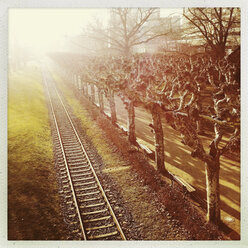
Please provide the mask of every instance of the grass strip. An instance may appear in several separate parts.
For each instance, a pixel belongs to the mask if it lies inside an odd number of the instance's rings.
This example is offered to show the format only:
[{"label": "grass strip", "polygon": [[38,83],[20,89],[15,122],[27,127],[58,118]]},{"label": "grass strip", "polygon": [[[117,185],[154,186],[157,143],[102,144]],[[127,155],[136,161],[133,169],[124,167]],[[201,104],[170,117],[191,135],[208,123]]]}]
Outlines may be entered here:
[{"label": "grass strip", "polygon": [[48,114],[42,83],[42,79],[40,71],[33,67],[28,67],[19,72],[9,74],[8,127],[8,240],[50,240],[63,239],[65,229],[60,211],[58,189],[53,162],[52,140]]}]

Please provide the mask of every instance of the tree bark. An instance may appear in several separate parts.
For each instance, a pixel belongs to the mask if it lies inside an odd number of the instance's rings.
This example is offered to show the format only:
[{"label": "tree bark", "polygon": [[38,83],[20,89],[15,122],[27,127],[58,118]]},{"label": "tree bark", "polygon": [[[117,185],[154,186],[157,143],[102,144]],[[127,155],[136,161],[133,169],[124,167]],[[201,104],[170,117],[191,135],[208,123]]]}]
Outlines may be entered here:
[{"label": "tree bark", "polygon": [[95,102],[95,88],[94,84],[91,84],[91,100],[94,104]]},{"label": "tree bark", "polygon": [[220,165],[219,158],[215,156],[215,159],[205,162],[206,180],[207,201],[207,220],[217,225],[220,223],[220,202],[219,181],[219,175]]},{"label": "tree bark", "polygon": [[80,75],[78,75],[78,89],[81,90],[82,88],[81,79]]},{"label": "tree bark", "polygon": [[77,83],[77,75],[75,73],[73,76],[73,85],[76,85]]},{"label": "tree bark", "polygon": [[81,85],[82,89],[81,90],[83,95],[85,95],[85,91],[84,82],[81,82]]},{"label": "tree bark", "polygon": [[116,124],[117,120],[116,113],[115,101],[114,96],[114,92],[113,90],[109,90],[109,95],[108,93],[110,107],[111,113],[111,120],[112,124]]},{"label": "tree bark", "polygon": [[98,89],[98,94],[99,104],[100,112],[102,112],[103,114],[104,109],[103,94],[101,89],[99,87]]},{"label": "tree bark", "polygon": [[85,86],[85,94],[88,99],[89,96],[88,87],[88,83],[86,81]]},{"label": "tree bark", "polygon": [[204,135],[205,131],[204,133],[204,127],[203,122],[201,118],[199,118],[196,122],[196,126],[197,134],[200,135]]},{"label": "tree bark", "polygon": [[136,143],[135,128],[135,110],[134,105],[132,101],[130,101],[128,105],[128,139],[131,143],[135,144]]},{"label": "tree bark", "polygon": [[226,45],[222,43],[222,44],[217,45],[219,46],[216,45],[214,50],[215,54],[214,55],[219,58],[223,58],[225,55]]},{"label": "tree bark", "polygon": [[155,105],[151,108],[152,120],[152,122],[155,135],[155,160],[157,168],[158,171],[163,174],[166,172],[164,164],[164,138],[161,120],[159,108],[159,106]]}]

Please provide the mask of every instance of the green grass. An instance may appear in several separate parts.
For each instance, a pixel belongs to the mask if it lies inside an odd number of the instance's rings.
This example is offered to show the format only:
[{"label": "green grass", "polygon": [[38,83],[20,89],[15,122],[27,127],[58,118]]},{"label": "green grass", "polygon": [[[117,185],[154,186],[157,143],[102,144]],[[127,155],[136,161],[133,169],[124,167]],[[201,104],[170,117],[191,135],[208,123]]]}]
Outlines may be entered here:
[{"label": "green grass", "polygon": [[53,163],[53,157],[51,133],[42,82],[41,74],[37,69],[31,68],[26,68],[22,72],[14,73],[9,75],[8,126],[8,240],[44,240],[61,239],[63,235],[64,224],[59,224],[62,219],[60,214],[58,190],[55,178],[55,171]]}]

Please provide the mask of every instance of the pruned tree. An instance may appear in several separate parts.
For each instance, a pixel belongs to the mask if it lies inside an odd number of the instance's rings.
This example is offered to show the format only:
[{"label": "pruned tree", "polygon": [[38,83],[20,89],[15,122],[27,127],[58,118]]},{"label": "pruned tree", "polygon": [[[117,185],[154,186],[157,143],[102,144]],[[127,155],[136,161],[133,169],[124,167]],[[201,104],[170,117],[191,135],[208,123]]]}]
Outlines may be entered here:
[{"label": "pruned tree", "polygon": [[[216,62],[211,62],[211,60],[205,60],[203,64],[206,68],[203,76],[207,79],[207,83],[210,91],[209,98],[205,100],[205,103],[201,111],[198,107],[198,103],[197,99],[202,91],[206,91],[204,87],[201,87],[200,83],[203,79],[199,77],[202,67],[197,63],[191,65],[192,71],[188,72],[183,72],[183,79],[176,78],[174,83],[171,82],[166,85],[167,89],[165,95],[167,106],[169,102],[172,112],[167,112],[167,116],[168,122],[172,124],[174,128],[182,134],[182,142],[192,148],[192,156],[200,159],[205,162],[208,215],[208,220],[216,224],[220,224],[220,200],[219,183],[220,157],[225,153],[230,151],[234,152],[240,150],[240,83],[236,78],[237,69],[235,65],[231,64],[226,60],[219,60]],[[204,119],[211,128],[212,137],[209,146],[209,151],[203,144],[203,137],[197,131],[197,123],[200,119]],[[228,139],[224,146],[220,144],[224,135]],[[176,90],[173,88],[176,82]]]},{"label": "pruned tree", "polygon": [[[167,175],[164,163],[164,155],[163,132],[161,122],[161,108],[166,114],[168,123],[182,135],[182,143],[192,148],[192,156],[200,159],[205,162],[206,180],[207,204],[208,208],[208,220],[216,224],[220,224],[220,200],[219,183],[220,157],[224,154],[230,151],[234,153],[238,152],[240,148],[240,96],[239,65],[231,63],[228,59],[222,59],[214,60],[209,57],[192,58],[188,57],[181,58],[156,55],[152,56],[144,56],[140,55],[133,58],[130,69],[130,71],[125,89],[126,92],[135,104],[140,104],[151,111],[155,136],[155,148],[157,169],[162,173]],[[209,141],[209,148],[203,145],[204,138],[201,133],[205,130],[208,131]],[[205,126],[198,124],[202,121],[206,122]],[[226,141],[222,143],[224,136]]]},{"label": "pruned tree", "polygon": [[[89,77],[92,83],[96,83],[105,90],[111,90],[123,97],[130,107],[129,101],[135,106],[140,105],[147,109],[151,112],[153,121],[152,125],[155,135],[155,146],[157,169],[164,174],[168,174],[164,164],[164,153],[163,132],[161,122],[161,114],[164,112],[168,123],[181,134],[182,139],[182,143],[188,146],[192,149],[192,156],[200,159],[205,163],[206,179],[207,204],[208,208],[208,220],[219,225],[220,219],[220,198],[219,185],[220,157],[230,151],[237,154],[240,148],[240,74],[238,57],[232,58],[213,59],[209,56],[199,57],[189,57],[167,56],[158,54],[156,55],[135,55],[128,57],[105,57],[101,58],[97,57],[92,60],[91,70],[88,71]],[[206,144],[206,138],[201,135],[205,129],[208,134],[208,147]],[[203,125],[199,125],[200,122],[206,123]],[[62,59],[57,61],[61,63]]]},{"label": "pruned tree", "polygon": [[236,46],[239,42],[240,32],[240,8],[185,8],[183,15],[188,21],[188,30],[190,34],[191,39],[198,39],[203,40],[210,49],[213,55],[221,58],[225,56],[226,49],[228,43],[234,45],[234,39],[237,38]]},{"label": "pruned tree", "polygon": [[[141,45],[160,37],[170,34],[173,31],[169,30],[163,29],[162,21],[159,17],[159,13],[160,13],[158,8],[111,8],[110,11],[110,17],[109,24],[106,28],[98,22],[96,22],[96,25],[92,25],[87,35],[92,38],[101,42],[108,46],[108,50],[112,52],[114,51],[120,54],[125,57],[129,57],[131,54],[135,46]],[[128,109],[128,134],[130,142],[134,143],[136,142],[135,129],[135,106],[130,97],[127,99],[123,99],[125,104],[128,104],[127,111]]]}]

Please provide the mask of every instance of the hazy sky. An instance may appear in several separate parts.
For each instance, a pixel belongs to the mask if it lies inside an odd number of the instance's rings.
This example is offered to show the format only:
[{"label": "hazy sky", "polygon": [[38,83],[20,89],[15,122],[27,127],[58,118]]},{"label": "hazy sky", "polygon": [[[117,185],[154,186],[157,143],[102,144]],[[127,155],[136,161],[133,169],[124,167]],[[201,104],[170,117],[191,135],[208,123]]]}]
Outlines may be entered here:
[{"label": "hazy sky", "polygon": [[[108,9],[98,9],[96,8],[92,9],[88,8],[70,9],[41,9],[9,9],[9,41],[11,42],[16,41],[42,53],[50,49],[55,46],[57,42],[60,42],[64,35],[68,35],[68,36],[80,34],[90,21],[94,20],[94,18],[101,18],[102,23],[106,23],[108,18]],[[180,9],[161,9],[161,15],[164,16],[180,11]]]},{"label": "hazy sky", "polygon": [[88,22],[99,16],[105,21],[107,17],[107,9],[9,9],[9,31],[10,43],[14,39],[26,45],[35,49],[39,49],[43,51],[47,50],[53,46],[60,40],[63,35],[74,35],[78,34],[82,32],[82,28],[87,26]]}]

